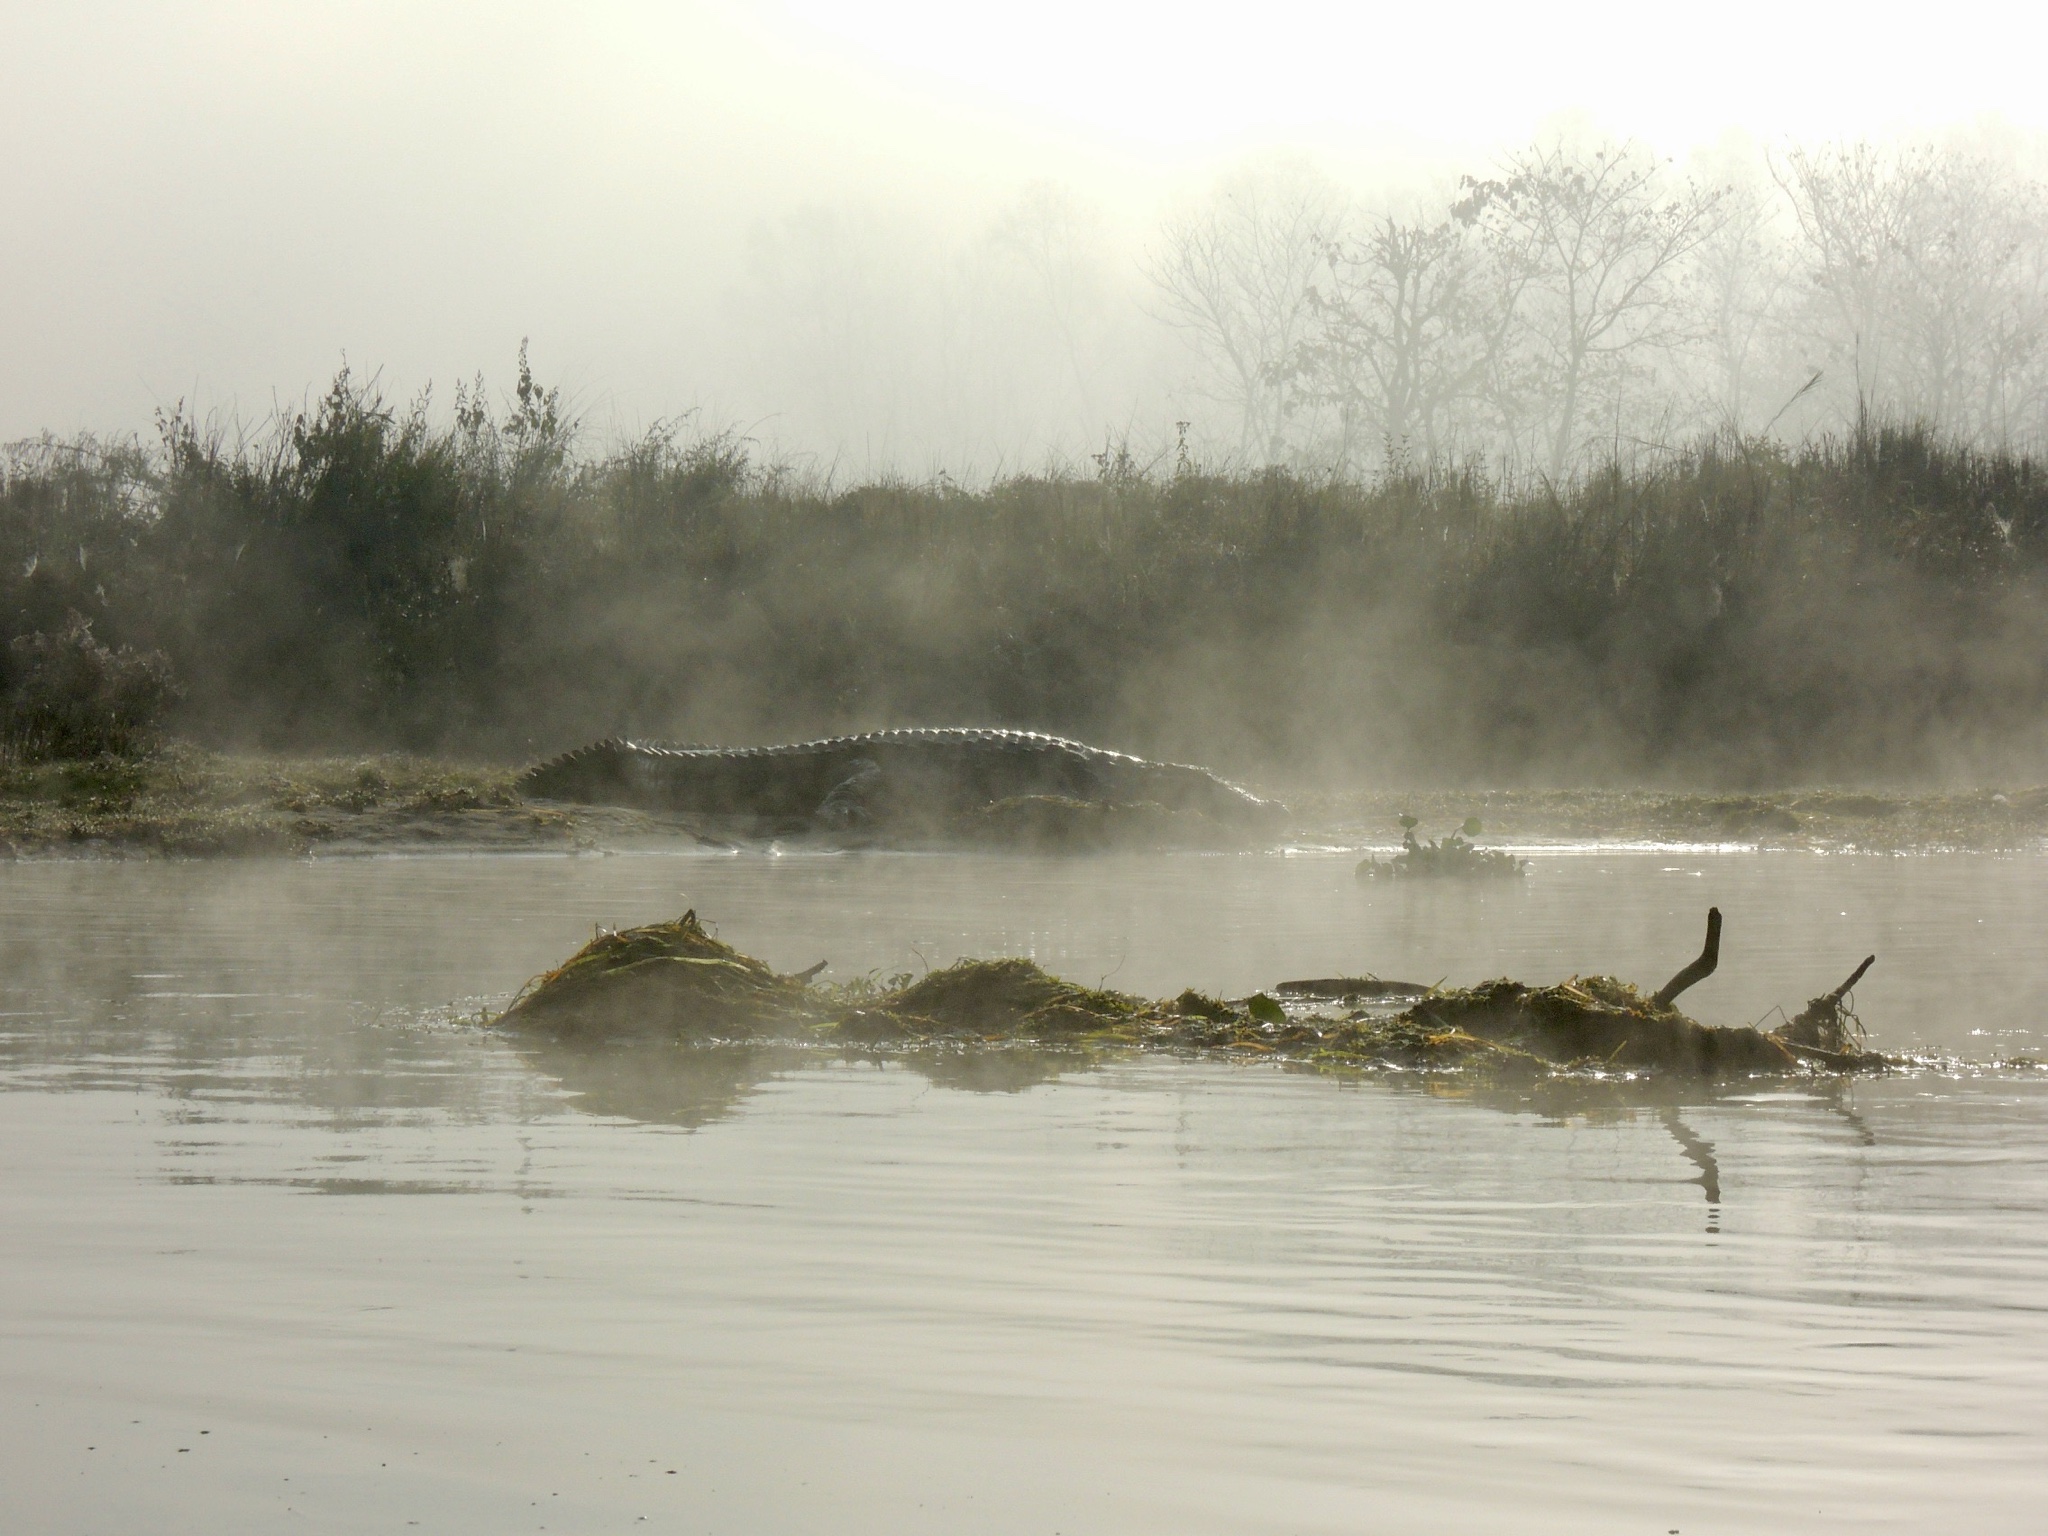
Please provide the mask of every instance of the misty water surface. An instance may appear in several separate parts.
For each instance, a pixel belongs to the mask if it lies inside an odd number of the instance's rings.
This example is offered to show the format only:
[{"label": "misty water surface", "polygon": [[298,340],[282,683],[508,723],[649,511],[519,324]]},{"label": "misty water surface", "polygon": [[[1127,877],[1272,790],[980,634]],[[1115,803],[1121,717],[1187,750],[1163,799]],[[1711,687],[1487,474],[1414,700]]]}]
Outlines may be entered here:
[{"label": "misty water surface", "polygon": [[1023,1053],[863,1062],[761,1051],[549,1053],[463,1022],[606,925],[700,911],[730,940],[787,970],[829,957],[836,975],[1027,951],[1058,972],[1142,992],[1246,990],[1295,975],[1364,970],[1428,981],[1604,969],[1654,984],[1692,955],[1709,901],[1729,914],[1721,972],[1686,1001],[1712,1023],[1799,1005],[1874,949],[1881,959],[1857,998],[1876,1043],[1986,1062],[2036,1049],[2045,866],[2038,859],[1594,852],[1540,858],[1524,889],[1361,888],[1346,857],[403,859],[282,864],[15,864],[0,869],[0,1189],[4,1503],[25,1530],[255,1529],[1027,1531],[2031,1529],[2043,1417],[2044,1092],[2028,1070],[1965,1065],[1856,1082],[1466,1096],[1403,1078],[1347,1081],[1221,1063],[1147,1059],[1097,1067]]}]

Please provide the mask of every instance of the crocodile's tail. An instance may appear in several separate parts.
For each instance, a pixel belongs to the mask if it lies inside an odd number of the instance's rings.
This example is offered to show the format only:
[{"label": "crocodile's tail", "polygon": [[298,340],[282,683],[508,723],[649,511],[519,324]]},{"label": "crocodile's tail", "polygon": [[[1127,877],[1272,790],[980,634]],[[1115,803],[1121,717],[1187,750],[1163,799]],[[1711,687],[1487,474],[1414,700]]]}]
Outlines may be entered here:
[{"label": "crocodile's tail", "polygon": [[608,738],[565,753],[527,771],[515,782],[519,793],[525,797],[588,803],[617,803],[631,797],[634,782],[631,766],[636,748],[620,738]]}]

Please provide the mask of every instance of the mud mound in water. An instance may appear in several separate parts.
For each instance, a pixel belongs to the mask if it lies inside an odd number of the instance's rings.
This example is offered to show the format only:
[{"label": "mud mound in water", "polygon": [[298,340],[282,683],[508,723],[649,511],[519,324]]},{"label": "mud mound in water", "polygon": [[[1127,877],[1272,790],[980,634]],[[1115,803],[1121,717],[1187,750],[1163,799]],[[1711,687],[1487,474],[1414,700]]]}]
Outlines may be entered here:
[{"label": "mud mound in water", "polygon": [[676,921],[599,934],[562,965],[530,982],[498,1022],[515,1026],[540,1026],[559,1034],[601,1035],[655,1033],[701,1038],[745,1038],[773,1031],[803,1010],[809,992],[801,979],[776,975],[769,967],[707,933],[692,910]]},{"label": "mud mound in water", "polygon": [[1711,970],[1718,952],[1719,914],[1713,913],[1703,956],[1652,997],[1613,977],[1580,977],[1542,988],[1503,978],[1468,989],[1431,990],[1398,1015],[1354,1007],[1341,1016],[1303,1008],[1337,999],[1341,1006],[1420,990],[1361,977],[1286,984],[1295,1011],[1266,993],[1230,1002],[1190,990],[1164,1003],[1062,980],[1028,959],[963,960],[916,980],[814,988],[805,976],[783,976],[707,933],[692,912],[673,922],[599,935],[562,966],[532,982],[500,1020],[589,1046],[610,1039],[750,1040],[771,1037],[817,1044],[905,1047],[995,1043],[1238,1053],[1324,1066],[1470,1069],[1522,1077],[1564,1070],[1667,1074],[1706,1078],[1785,1072],[1806,1065],[1836,1071],[1883,1066],[1884,1058],[1849,1047],[1854,1016],[1843,1001],[1870,962],[1775,1036],[1749,1028],[1710,1028],[1678,1012],[1669,999]]},{"label": "mud mound in water", "polygon": [[1027,958],[965,960],[930,974],[879,1001],[878,1010],[900,1021],[907,1035],[928,1029],[1007,1038],[1043,1038],[1097,1032],[1125,1024],[1148,1009],[1141,999],[1117,992],[1083,987],[1052,976]]},{"label": "mud mound in water", "polygon": [[1783,1042],[1752,1028],[1710,1028],[1644,995],[1631,983],[1594,975],[1536,989],[1508,978],[1429,995],[1401,1016],[1402,1021],[1526,1053],[1553,1063],[1631,1070],[1651,1069],[1700,1076],[1789,1071],[1799,1058]]}]

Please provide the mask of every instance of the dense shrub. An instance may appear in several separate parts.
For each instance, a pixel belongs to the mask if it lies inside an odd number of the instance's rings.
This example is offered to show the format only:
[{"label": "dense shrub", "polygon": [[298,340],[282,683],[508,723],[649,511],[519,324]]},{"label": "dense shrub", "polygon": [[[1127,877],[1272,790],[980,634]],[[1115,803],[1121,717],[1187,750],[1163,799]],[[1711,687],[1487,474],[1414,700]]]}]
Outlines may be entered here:
[{"label": "dense shrub", "polygon": [[9,637],[58,634],[73,610],[113,649],[161,650],[186,688],[174,721],[205,740],[277,747],[389,747],[525,756],[612,731],[698,740],[765,740],[898,723],[1025,725],[1279,777],[1658,778],[1716,782],[2005,773],[2039,768],[2048,713],[2048,485],[2031,459],[1967,451],[1913,427],[1877,427],[1803,447],[1727,439],[1566,484],[1500,485],[1472,466],[1441,467],[1365,484],[1273,473],[1148,475],[1109,455],[1100,474],[1021,476],[970,492],[945,481],[836,488],[754,466],[740,441],[659,431],[607,454],[579,455],[557,402],[523,373],[503,413],[464,390],[449,423],[391,406],[345,373],[317,404],[252,445],[168,420],[160,445],[42,442],[17,450],[0,484],[0,613]]},{"label": "dense shrub", "polygon": [[160,652],[139,652],[127,646],[112,650],[94,638],[89,621],[74,612],[64,627],[54,634],[38,632],[10,641],[4,711],[0,716],[0,741],[15,757],[32,760],[133,754],[155,744],[166,708],[176,694],[168,659]]}]

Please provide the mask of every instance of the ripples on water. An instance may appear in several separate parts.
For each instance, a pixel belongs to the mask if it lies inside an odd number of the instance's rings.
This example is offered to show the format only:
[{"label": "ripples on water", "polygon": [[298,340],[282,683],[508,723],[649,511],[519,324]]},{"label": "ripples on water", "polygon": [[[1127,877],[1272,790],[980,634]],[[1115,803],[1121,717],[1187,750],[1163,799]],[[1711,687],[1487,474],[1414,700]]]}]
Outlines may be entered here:
[{"label": "ripples on water", "polygon": [[1363,969],[1426,980],[1607,970],[1654,983],[1692,955],[1709,901],[1729,913],[1722,972],[1686,998],[1711,1023],[1793,1008],[1878,951],[1858,1000],[1876,1043],[1986,1061],[2037,1050],[2046,864],[2036,859],[1597,853],[1541,861],[1524,890],[1361,890],[1344,859],[463,859],[260,865],[19,865],[0,868],[0,1338],[0,1505],[18,1530],[603,1530],[1057,1532],[2036,1530],[2043,1487],[2047,1092],[2029,1072],[1964,1068],[1852,1083],[1464,1096],[1406,1079],[1353,1082],[1208,1062],[940,1054],[875,1064],[772,1049],[552,1052],[518,1047],[460,1022],[590,935],[697,905],[730,940],[788,970],[830,956],[836,976],[1005,951],[1130,990],[1241,992],[1291,976]]}]

